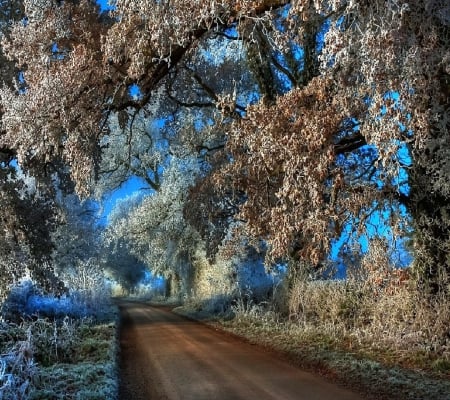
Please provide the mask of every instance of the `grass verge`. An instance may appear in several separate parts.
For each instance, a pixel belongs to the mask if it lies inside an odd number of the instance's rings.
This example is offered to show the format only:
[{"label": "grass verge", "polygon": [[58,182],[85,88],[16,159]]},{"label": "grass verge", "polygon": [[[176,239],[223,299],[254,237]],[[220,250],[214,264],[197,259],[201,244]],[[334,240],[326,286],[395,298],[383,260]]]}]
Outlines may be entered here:
[{"label": "grass verge", "polygon": [[24,321],[20,324],[0,323],[0,398],[12,400],[19,399],[60,400],[117,400],[118,392],[117,361],[118,344],[117,337],[118,311],[113,307],[101,318],[71,319],[67,317],[61,320],[40,319]]}]

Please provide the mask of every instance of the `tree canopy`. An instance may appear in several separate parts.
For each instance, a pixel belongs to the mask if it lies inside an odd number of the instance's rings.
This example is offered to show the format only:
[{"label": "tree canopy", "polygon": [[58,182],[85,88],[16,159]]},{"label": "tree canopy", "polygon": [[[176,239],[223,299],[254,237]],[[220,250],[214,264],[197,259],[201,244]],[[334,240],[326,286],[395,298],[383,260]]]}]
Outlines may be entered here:
[{"label": "tree canopy", "polygon": [[[58,192],[100,196],[135,175],[144,179],[153,195],[132,210],[129,221],[119,218],[110,230],[126,237],[139,259],[163,258],[161,251],[175,245],[188,262],[194,255],[184,251],[192,240],[201,241],[210,258],[251,246],[264,250],[268,264],[287,259],[316,266],[328,261],[331,247],[345,235],[349,240],[365,232],[371,237],[370,218],[377,213],[389,228],[391,240],[409,235],[419,282],[434,293],[447,287],[450,265],[449,172],[450,8],[445,0],[370,0],[152,1],[116,0],[112,12],[103,15],[92,0],[1,2],[0,176],[2,203],[3,244],[20,229],[11,220],[25,220],[28,228],[34,221],[19,205],[25,201],[43,201],[50,207]],[[41,196],[18,193],[19,178],[12,178],[16,160],[23,174],[34,177]],[[38,241],[32,230],[21,228],[33,251]],[[38,239],[46,238],[54,227],[48,218]],[[13,246],[4,244],[5,253],[14,258]],[[169,265],[174,252],[166,251],[164,265]],[[126,232],[126,223],[133,225],[132,234]]]}]

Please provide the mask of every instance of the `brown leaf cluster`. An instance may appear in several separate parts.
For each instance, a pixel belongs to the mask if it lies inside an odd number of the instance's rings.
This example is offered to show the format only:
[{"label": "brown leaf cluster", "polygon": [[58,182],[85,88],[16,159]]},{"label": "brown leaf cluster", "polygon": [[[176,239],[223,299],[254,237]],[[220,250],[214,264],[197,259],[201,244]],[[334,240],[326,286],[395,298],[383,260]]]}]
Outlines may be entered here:
[{"label": "brown leaf cluster", "polygon": [[[234,124],[230,132],[228,146],[232,162],[218,174],[217,182],[224,186],[228,178],[249,196],[239,215],[246,223],[250,234],[266,238],[271,247],[271,256],[295,255],[316,264],[325,256],[332,239],[338,237],[343,226],[352,221],[360,234],[364,229],[364,223],[373,208],[403,202],[414,216],[417,212],[417,200],[435,202],[438,197],[414,185],[420,174],[436,165],[443,165],[448,141],[448,94],[447,90],[449,38],[448,7],[442,0],[429,2],[341,1],[326,2],[293,1],[289,11],[290,35],[305,45],[318,18],[326,14],[331,20],[322,52],[318,57],[321,64],[318,77],[308,81],[304,88],[291,91],[272,104],[262,102],[249,110],[244,120]],[[352,136],[361,138],[359,146],[368,144],[377,150],[377,158],[370,167],[377,175],[378,183],[356,179],[336,166],[337,156],[354,151],[343,147],[342,125],[347,118],[355,118],[359,130]],[[402,169],[408,171],[412,194],[408,199],[394,184]],[[398,156],[401,146],[408,149],[411,161],[424,165],[417,172]],[[448,193],[442,179],[443,169],[437,166],[433,174],[440,181],[440,193]],[[433,151],[425,150],[433,142]]]},{"label": "brown leaf cluster", "polygon": [[[250,235],[267,238],[271,246],[271,257],[279,257],[286,254],[286,248],[294,254],[300,250],[303,256],[317,262],[329,246],[328,233],[336,209],[336,195],[332,200],[331,192],[340,190],[343,183],[337,170],[333,168],[334,154],[333,138],[340,125],[343,116],[331,95],[334,89],[332,81],[316,77],[305,89],[294,90],[279,98],[274,106],[268,106],[263,103],[251,107],[243,120],[234,124],[230,132],[227,146],[233,160],[222,172],[223,177],[232,176],[233,184],[247,194],[248,199],[241,209],[239,217],[246,221]],[[223,182],[223,178],[218,177],[218,182]]]}]

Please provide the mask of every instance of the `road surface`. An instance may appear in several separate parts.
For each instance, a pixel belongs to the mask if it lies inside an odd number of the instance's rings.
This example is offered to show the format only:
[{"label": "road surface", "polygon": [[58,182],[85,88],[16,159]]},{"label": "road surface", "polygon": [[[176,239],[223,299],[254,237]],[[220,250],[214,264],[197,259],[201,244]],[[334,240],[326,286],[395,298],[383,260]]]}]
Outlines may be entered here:
[{"label": "road surface", "polygon": [[277,355],[206,326],[186,319],[171,312],[168,308],[150,306],[142,303],[132,302],[122,302],[120,306],[122,318],[122,327],[120,340],[121,348],[121,377],[120,400],[157,400],[164,399],[177,400],[236,400],[241,399],[252,400],[281,399],[312,400],[363,400],[357,394],[328,382],[322,378],[301,370],[280,359]]}]

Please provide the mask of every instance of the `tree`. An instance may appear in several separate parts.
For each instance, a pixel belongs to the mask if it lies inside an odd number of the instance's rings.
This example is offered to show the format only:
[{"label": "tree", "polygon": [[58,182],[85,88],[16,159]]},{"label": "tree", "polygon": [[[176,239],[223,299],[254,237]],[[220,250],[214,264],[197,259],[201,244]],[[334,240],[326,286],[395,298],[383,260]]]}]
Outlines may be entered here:
[{"label": "tree", "polygon": [[[292,2],[287,20],[292,25],[290,31],[306,53],[310,49],[310,68],[305,67],[296,88],[274,101],[263,102],[248,109],[245,117],[233,124],[227,145],[234,162],[226,166],[222,172],[225,177],[234,176],[235,185],[248,193],[248,199],[241,209],[240,217],[245,220],[251,233],[267,237],[274,257],[291,254],[316,264],[323,260],[330,248],[331,241],[338,236],[346,223],[352,222],[357,231],[361,231],[368,216],[378,208],[391,207],[394,230],[402,226],[399,209],[403,204],[413,217],[416,234],[416,265],[422,264],[422,280],[431,281],[434,291],[445,287],[449,273],[448,254],[447,188],[442,180],[448,133],[448,56],[449,8],[440,1],[399,3],[373,2],[300,2]],[[326,20],[327,26],[321,53],[317,54],[319,46],[318,29]],[[363,165],[354,165],[350,158],[357,154]],[[308,43],[315,36],[315,46]]]},{"label": "tree", "polygon": [[[447,258],[449,242],[447,166],[448,144],[449,10],[445,0],[380,1],[347,0],[333,1],[203,1],[194,3],[184,0],[166,2],[120,0],[110,17],[101,16],[91,1],[59,2],[48,0],[38,3],[24,2],[27,20],[14,23],[2,43],[4,54],[24,72],[24,89],[5,86],[0,93],[2,129],[0,148],[16,153],[21,166],[43,180],[50,166],[67,165],[79,193],[87,195],[99,169],[101,146],[104,154],[103,171],[119,183],[137,167],[152,188],[162,190],[158,179],[171,158],[189,146],[188,158],[197,153],[211,171],[211,178],[233,199],[232,216],[237,205],[241,213],[234,218],[252,234],[267,241],[272,258],[289,256],[318,265],[325,260],[331,244],[349,224],[355,232],[367,229],[366,220],[377,210],[389,210],[393,232],[403,230],[403,207],[412,216],[415,232],[416,263],[422,280],[435,282],[429,286],[435,292],[445,286],[438,282],[450,269]],[[155,136],[146,121],[164,120],[166,145],[156,145]],[[219,64],[226,46],[234,46],[237,56]],[[224,162],[214,163],[210,157],[225,145]],[[194,129],[183,130],[185,115],[193,115]],[[133,143],[136,132],[146,141],[145,150]],[[126,158],[118,157],[117,143],[126,143]],[[131,87],[138,88],[138,96],[130,96]],[[217,71],[228,79],[216,79]],[[219,204],[214,201],[209,204],[211,210]],[[225,223],[218,230],[228,229]]]},{"label": "tree", "polygon": [[[99,169],[99,179],[95,186],[95,196],[100,198],[103,194],[118,188],[132,176],[140,177],[147,189],[158,190],[160,185],[161,168],[164,161],[164,157],[159,147],[163,146],[164,142],[163,138],[158,137],[158,132],[150,126],[149,118],[146,119],[142,110],[134,115],[129,122],[124,121],[122,128],[119,119],[120,113],[112,114],[109,120],[109,133],[102,138],[103,153]],[[128,118],[128,113],[124,112],[126,114],[125,118]]]},{"label": "tree", "polygon": [[92,259],[98,259],[100,250],[100,229],[97,224],[97,219],[98,207],[96,203],[88,200],[82,202],[75,194],[65,195],[60,194],[58,198],[59,220],[56,228],[52,235],[51,239],[53,244],[52,259],[52,263],[56,271],[61,278],[68,275],[75,275],[77,272],[77,264]]},{"label": "tree", "polygon": [[[170,280],[176,281],[176,287],[172,287],[174,294],[178,294],[181,289],[180,285],[189,285],[189,255],[196,251],[196,233],[185,221],[183,217],[183,207],[187,189],[192,183],[198,173],[198,166],[196,160],[186,161],[173,159],[170,165],[164,172],[163,181],[160,191],[147,197],[128,211],[127,215],[117,215],[108,227],[106,233],[106,243],[111,244],[117,243],[122,246],[126,245],[126,251],[144,263],[156,274],[163,275]],[[113,210],[113,215],[117,214]]]},{"label": "tree", "polygon": [[[23,18],[23,5],[21,1],[9,0],[7,1],[3,1],[0,5],[0,40],[4,37],[8,37],[8,21],[17,21]],[[13,86],[14,82],[14,79],[18,72],[14,62],[8,59],[5,56],[1,47],[0,48],[0,65],[2,66],[0,70],[0,81],[9,86]]]},{"label": "tree", "polygon": [[118,283],[126,292],[131,293],[136,289],[138,285],[145,277],[145,272],[149,268],[135,256],[131,254],[128,249],[129,247],[123,238],[116,238],[116,240],[112,240],[109,246],[105,246],[103,255],[102,264],[106,275]]},{"label": "tree", "polygon": [[15,283],[28,272],[34,280],[47,289],[51,288],[57,291],[61,291],[63,287],[54,273],[51,263],[51,253],[53,246],[51,235],[55,228],[58,220],[56,209],[51,196],[44,190],[36,189],[34,180],[26,176],[19,177],[16,168],[12,166],[5,160],[0,167],[0,198],[2,206],[0,212],[1,229],[0,242],[0,297],[5,297],[11,284]]},{"label": "tree", "polygon": [[104,73],[101,48],[101,37],[107,25],[100,22],[96,7],[88,1],[70,3],[65,1],[61,6],[56,0],[38,2],[25,1],[25,19],[13,23],[7,35],[2,42],[3,53],[23,71],[24,89],[18,85],[14,88],[4,86],[0,91],[0,103],[2,107],[2,131],[0,147],[14,150],[21,167],[31,172],[37,178],[46,180],[62,159],[70,168],[79,193],[84,193],[94,173],[94,166],[98,157],[98,140],[102,131],[103,104],[114,102],[114,92],[109,92],[108,75]]},{"label": "tree", "polygon": [[[71,167],[71,174],[76,184],[78,193],[86,195],[98,164],[99,139],[106,131],[106,120],[111,112],[125,110],[129,107],[140,108],[147,103],[161,82],[189,50],[193,43],[212,28],[252,12],[267,9],[280,1],[266,1],[243,7],[236,4],[220,3],[209,1],[200,4],[195,9],[188,1],[179,1],[174,8],[165,3],[122,1],[116,2],[115,19],[109,20],[99,15],[97,7],[89,0],[61,3],[55,0],[48,0],[35,4],[29,1],[24,2],[26,20],[14,23],[2,44],[5,55],[25,71],[26,92],[3,88],[0,94],[0,100],[4,109],[2,119],[2,146],[15,149],[21,166],[32,169],[36,165],[34,175],[43,174],[42,166],[61,158]],[[138,83],[144,95],[140,101],[131,100],[127,90],[133,82]],[[31,148],[32,157],[28,152]]]},{"label": "tree", "polygon": [[[48,187],[40,185],[30,176],[21,172],[15,164],[16,150],[0,145],[0,277],[0,300],[6,297],[12,284],[14,284],[28,272],[42,286],[47,289],[52,288],[58,291],[62,290],[62,285],[55,275],[51,265],[51,253],[53,246],[51,239],[51,234],[54,230],[57,223],[58,217],[51,191]],[[7,25],[6,21],[21,18],[22,10],[20,2],[1,2],[0,9],[0,38],[7,34]],[[0,46],[0,80],[10,88],[14,86],[15,77],[18,72],[13,62],[6,59]],[[2,116],[2,107],[0,102],[0,119]]]}]

